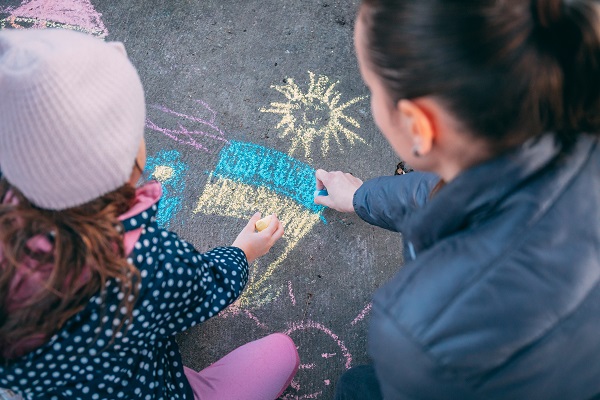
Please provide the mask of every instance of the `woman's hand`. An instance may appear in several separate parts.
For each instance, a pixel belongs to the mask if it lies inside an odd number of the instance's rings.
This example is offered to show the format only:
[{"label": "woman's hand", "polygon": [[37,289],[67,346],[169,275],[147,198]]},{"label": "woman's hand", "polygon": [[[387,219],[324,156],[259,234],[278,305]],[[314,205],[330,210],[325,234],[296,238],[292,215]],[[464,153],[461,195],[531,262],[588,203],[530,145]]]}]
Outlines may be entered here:
[{"label": "woman's hand", "polygon": [[261,213],[256,213],[236,238],[232,245],[243,250],[249,263],[251,263],[258,258],[268,253],[272,246],[283,236],[284,232],[283,226],[275,214],[273,215],[269,224],[265,229],[260,232],[255,232],[255,224],[261,217]]},{"label": "woman's hand", "polygon": [[328,172],[319,168],[315,173],[317,190],[327,189],[328,196],[315,196],[314,203],[331,208],[341,212],[354,212],[353,201],[353,197],[357,189],[362,185],[363,181],[349,173],[344,173],[339,171]]}]

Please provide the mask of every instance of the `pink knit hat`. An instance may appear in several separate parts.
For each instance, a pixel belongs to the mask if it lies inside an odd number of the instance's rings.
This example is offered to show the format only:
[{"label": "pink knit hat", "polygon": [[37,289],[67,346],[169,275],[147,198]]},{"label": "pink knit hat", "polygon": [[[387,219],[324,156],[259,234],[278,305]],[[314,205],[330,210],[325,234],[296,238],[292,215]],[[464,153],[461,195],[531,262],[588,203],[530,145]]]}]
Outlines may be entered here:
[{"label": "pink knit hat", "polygon": [[143,135],[145,120],[145,105],[143,89],[136,70],[128,59],[122,43],[107,43],[85,34],[64,30],[0,30],[0,169],[8,181],[19,190],[34,204],[41,208],[59,210],[81,205],[120,187],[129,179]]}]

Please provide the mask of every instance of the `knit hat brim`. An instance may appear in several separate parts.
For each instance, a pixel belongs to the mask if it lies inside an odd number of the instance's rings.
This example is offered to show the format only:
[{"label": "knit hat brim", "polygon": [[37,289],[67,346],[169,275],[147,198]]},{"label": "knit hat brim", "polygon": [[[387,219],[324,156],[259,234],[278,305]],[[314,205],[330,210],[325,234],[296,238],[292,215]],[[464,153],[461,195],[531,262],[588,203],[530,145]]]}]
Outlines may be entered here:
[{"label": "knit hat brim", "polygon": [[36,30],[12,31],[0,31],[0,159],[0,168],[9,182],[18,189],[36,206],[47,209],[60,210],[83,204],[118,188],[128,182],[143,135],[145,119],[145,104],[142,84],[134,67],[128,59],[121,44],[115,45],[81,33],[62,30]]}]

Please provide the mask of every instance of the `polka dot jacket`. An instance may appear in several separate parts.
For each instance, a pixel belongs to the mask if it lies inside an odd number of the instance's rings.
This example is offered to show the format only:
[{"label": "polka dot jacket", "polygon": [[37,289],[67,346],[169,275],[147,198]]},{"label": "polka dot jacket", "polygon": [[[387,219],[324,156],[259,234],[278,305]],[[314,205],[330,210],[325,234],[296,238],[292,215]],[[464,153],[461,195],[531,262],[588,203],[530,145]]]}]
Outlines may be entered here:
[{"label": "polka dot jacket", "polygon": [[91,298],[87,307],[71,319],[45,344],[7,365],[0,365],[0,387],[11,389],[28,399],[193,399],[191,388],[185,377],[180,352],[173,336],[215,315],[236,299],[247,282],[248,264],[243,251],[234,247],[220,247],[202,254],[172,233],[158,228],[155,219],[157,207],[154,203],[150,208],[123,221],[125,232],[140,229],[141,234],[128,258],[140,271],[142,277],[140,291],[133,314],[133,319],[127,331],[120,330],[112,343],[113,329],[119,326],[124,315],[118,306],[123,297],[115,283],[109,281],[105,292]]}]

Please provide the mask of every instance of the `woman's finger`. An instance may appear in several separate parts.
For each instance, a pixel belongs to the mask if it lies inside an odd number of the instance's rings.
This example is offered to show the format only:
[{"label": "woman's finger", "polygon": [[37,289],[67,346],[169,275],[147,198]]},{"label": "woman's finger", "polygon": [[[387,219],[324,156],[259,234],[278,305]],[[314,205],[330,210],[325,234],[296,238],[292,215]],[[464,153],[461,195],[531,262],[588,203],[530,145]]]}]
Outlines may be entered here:
[{"label": "woman's finger", "polygon": [[319,195],[314,197],[314,203],[318,205],[322,205],[326,207],[330,207],[331,202],[331,198],[328,194],[328,196],[323,196]]},{"label": "woman's finger", "polygon": [[316,186],[317,190],[321,190],[325,188],[326,186],[326,182],[328,181],[329,177],[329,173],[326,171],[322,169],[318,169],[315,173],[316,181]]}]

